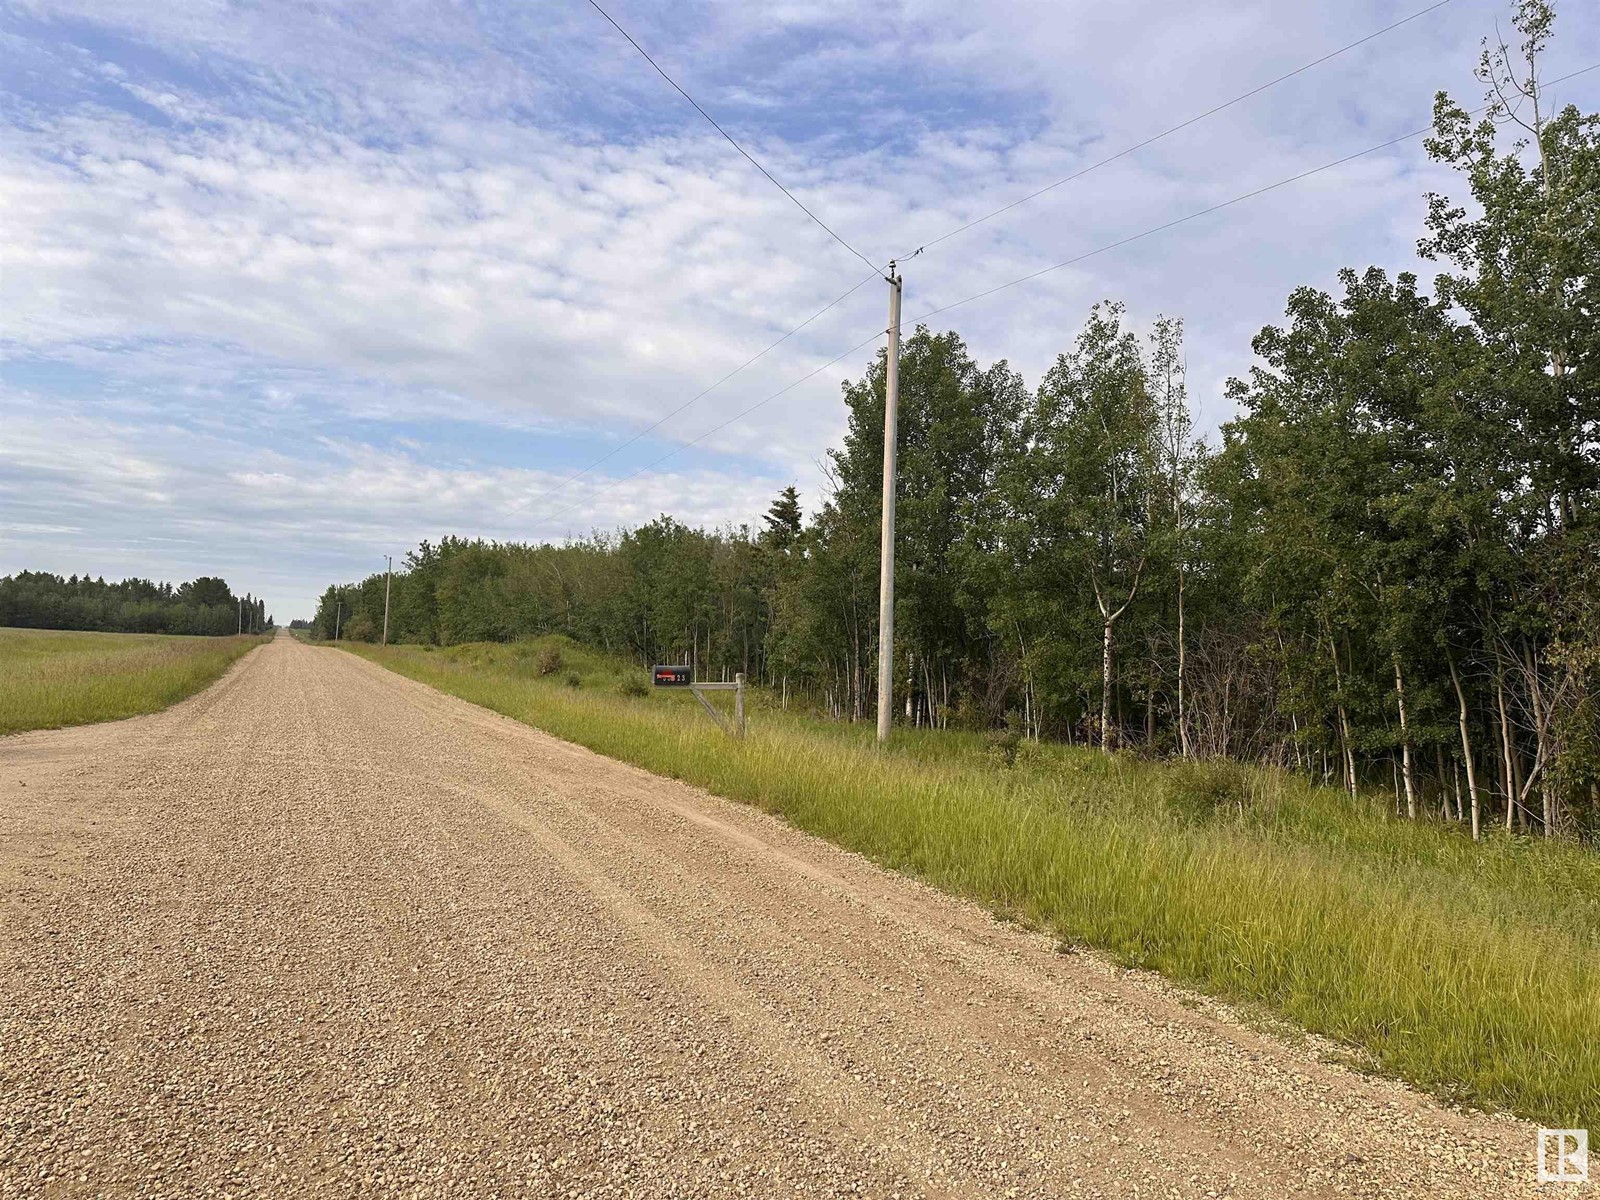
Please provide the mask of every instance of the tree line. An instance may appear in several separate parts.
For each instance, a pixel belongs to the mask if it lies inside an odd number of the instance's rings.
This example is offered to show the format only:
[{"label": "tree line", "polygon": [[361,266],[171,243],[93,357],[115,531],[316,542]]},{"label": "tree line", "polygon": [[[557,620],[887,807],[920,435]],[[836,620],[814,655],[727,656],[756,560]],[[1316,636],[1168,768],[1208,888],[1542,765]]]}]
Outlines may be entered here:
[{"label": "tree line", "polygon": [[221,636],[243,632],[262,633],[273,628],[273,618],[266,612],[265,601],[252,596],[236,597],[222,578],[202,577],[176,586],[138,578],[112,582],[86,575],[65,577],[43,572],[24,571],[0,579],[0,626],[28,628]]},{"label": "tree line", "polygon": [[[1600,831],[1600,115],[1547,110],[1536,71],[1551,30],[1548,4],[1522,0],[1514,20],[1522,43],[1487,47],[1480,67],[1491,105],[1479,120],[1441,94],[1427,151],[1459,172],[1471,202],[1429,195],[1421,254],[1442,266],[1430,295],[1411,274],[1345,270],[1334,294],[1306,286],[1288,297],[1285,320],[1254,338],[1255,366],[1228,386],[1238,414],[1209,442],[1191,428],[1180,319],[1161,317],[1141,335],[1117,302],[1096,305],[1073,342],[1033,388],[1005,362],[978,364],[957,334],[920,327],[901,346],[895,711],[912,724],[1014,729],[1117,751],[1273,761],[1348,788],[1391,788],[1398,812],[1546,833]],[[419,546],[394,580],[391,639],[445,644],[558,632],[644,662],[689,661],[703,677],[742,670],[782,696],[850,721],[869,716],[876,702],[878,536],[885,358],[843,388],[848,434],[830,454],[827,492],[807,520],[792,486],[754,527],[696,530],[665,516],[642,527],[551,546],[448,538]],[[380,575],[325,593],[314,624],[320,637],[376,638],[385,584]]]}]

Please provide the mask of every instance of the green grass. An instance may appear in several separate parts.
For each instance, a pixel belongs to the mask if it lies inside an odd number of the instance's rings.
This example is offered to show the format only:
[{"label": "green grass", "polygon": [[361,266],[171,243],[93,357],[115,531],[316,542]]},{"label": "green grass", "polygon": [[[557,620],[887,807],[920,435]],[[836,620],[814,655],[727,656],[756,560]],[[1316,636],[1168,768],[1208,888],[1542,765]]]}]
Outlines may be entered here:
[{"label": "green grass", "polygon": [[26,730],[68,726],[118,719],[159,710],[197,692],[216,680],[238,657],[267,639],[260,637],[192,637],[0,628],[0,735]]},{"label": "green grass", "polygon": [[1476,847],[1454,827],[1395,820],[1382,797],[1358,802],[1280,772],[1225,764],[1156,764],[1056,746],[1026,746],[1016,767],[1006,770],[977,735],[906,730],[887,753],[874,750],[870,730],[776,712],[768,696],[753,697],[749,738],[735,743],[716,731],[685,693],[622,694],[623,680],[643,673],[562,642],[560,668],[541,673],[551,642],[503,646],[348,648],[408,676],[640,767],[761,807],[800,827],[1075,944],[1087,944],[1196,988],[1276,1014],[1353,1049],[1358,1060],[1451,1100],[1570,1128],[1600,1123],[1600,858],[1578,846],[1499,837]]}]

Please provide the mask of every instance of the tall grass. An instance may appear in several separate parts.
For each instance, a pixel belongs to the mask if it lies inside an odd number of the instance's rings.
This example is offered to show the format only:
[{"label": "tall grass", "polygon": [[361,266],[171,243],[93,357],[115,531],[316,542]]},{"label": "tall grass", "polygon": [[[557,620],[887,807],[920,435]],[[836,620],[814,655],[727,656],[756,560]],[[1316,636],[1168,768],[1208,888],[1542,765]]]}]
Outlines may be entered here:
[{"label": "tall grass", "polygon": [[1361,1060],[1449,1099],[1568,1127],[1600,1122],[1600,862],[1581,847],[1502,839],[1477,847],[1453,828],[1396,821],[1377,800],[1358,803],[1285,774],[1224,764],[1151,764],[1058,747],[1026,747],[1016,768],[1006,769],[975,736],[905,731],[889,753],[874,750],[870,732],[780,713],[757,700],[745,742],[723,737],[683,694],[623,695],[628,670],[570,645],[561,648],[565,671],[544,675],[532,663],[545,646],[351,647],[393,670],[617,758],[760,807],[800,827],[1054,934],[1231,1000],[1253,1002],[1357,1051]]},{"label": "tall grass", "polygon": [[266,639],[258,637],[192,637],[0,628],[0,735],[33,729],[61,727],[123,718],[161,709],[208,686],[245,652]]}]

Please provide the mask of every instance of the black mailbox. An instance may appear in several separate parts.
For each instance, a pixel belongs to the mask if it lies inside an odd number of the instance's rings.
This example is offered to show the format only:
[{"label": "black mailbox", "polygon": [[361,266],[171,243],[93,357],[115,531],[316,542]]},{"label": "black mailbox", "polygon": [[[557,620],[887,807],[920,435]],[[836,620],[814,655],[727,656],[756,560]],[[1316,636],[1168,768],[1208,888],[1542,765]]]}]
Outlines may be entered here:
[{"label": "black mailbox", "polygon": [[692,676],[691,667],[684,665],[658,665],[653,668],[653,684],[657,687],[688,687],[692,685]]}]

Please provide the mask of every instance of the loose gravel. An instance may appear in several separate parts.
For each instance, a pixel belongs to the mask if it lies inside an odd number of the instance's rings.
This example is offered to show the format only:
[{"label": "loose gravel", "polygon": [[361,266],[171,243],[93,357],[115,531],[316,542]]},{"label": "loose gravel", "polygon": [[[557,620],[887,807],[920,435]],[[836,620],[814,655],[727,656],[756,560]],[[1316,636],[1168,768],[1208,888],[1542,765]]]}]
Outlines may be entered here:
[{"label": "loose gravel", "polygon": [[1014,927],[746,808],[597,756],[341,653],[281,639],[252,653],[210,691],[155,717],[0,740],[0,1196],[877,1197],[1502,1197],[1580,1192],[1533,1185],[1534,1129],[1515,1120],[1454,1112],[1399,1085],[1337,1066],[1317,1042],[1278,1038],[1220,1006]]}]

